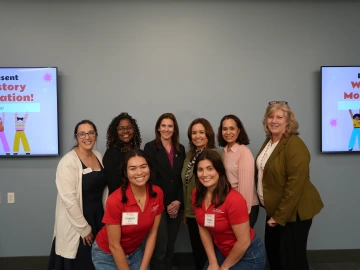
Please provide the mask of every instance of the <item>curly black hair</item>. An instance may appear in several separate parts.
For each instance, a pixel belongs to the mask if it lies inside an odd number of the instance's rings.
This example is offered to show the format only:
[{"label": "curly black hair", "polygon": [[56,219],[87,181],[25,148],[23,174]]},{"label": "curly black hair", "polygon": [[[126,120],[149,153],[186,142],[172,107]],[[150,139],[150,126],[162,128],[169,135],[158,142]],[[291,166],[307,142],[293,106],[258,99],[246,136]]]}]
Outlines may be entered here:
[{"label": "curly black hair", "polygon": [[131,147],[132,149],[136,149],[140,148],[142,140],[140,133],[140,132],[136,119],[135,119],[126,112],[121,112],[118,116],[114,117],[108,127],[107,134],[107,138],[106,147],[109,148],[113,147],[117,149],[121,152],[127,152],[128,150],[127,145],[119,139],[117,131],[118,123],[119,125],[120,120],[127,119],[131,122],[134,128],[134,136],[131,142],[130,141]]}]

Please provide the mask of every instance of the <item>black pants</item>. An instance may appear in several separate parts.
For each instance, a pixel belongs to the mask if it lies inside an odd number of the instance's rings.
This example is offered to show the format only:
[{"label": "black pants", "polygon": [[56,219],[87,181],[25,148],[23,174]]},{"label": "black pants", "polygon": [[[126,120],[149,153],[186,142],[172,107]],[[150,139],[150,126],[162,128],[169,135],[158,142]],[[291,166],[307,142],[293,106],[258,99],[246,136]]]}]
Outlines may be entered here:
[{"label": "black pants", "polygon": [[150,269],[163,270],[172,270],[173,264],[174,250],[175,242],[177,237],[181,222],[181,217],[180,213],[175,219],[170,218],[170,217],[166,211],[163,211],[161,219],[160,224],[158,229],[156,243],[154,251],[152,257],[150,265]]},{"label": "black pants", "polygon": [[201,240],[199,232],[198,225],[195,218],[187,218],[187,221],[190,238],[193,254],[193,259],[195,263],[196,269],[197,270],[202,270],[207,260],[207,256]]},{"label": "black pants", "polygon": [[249,216],[250,222],[250,227],[253,228],[254,228],[256,222],[258,217],[259,211],[259,205],[254,205],[253,207],[252,205],[251,211]]},{"label": "black pants", "polygon": [[[312,219],[300,221],[298,216],[296,222],[287,222],[285,226],[277,225],[275,227],[271,227],[266,224],[265,233],[265,245],[268,262],[271,270],[308,270],[309,268],[306,251],[307,247],[307,241],[310,228],[312,223]],[[270,220],[267,216],[266,221]]]}]

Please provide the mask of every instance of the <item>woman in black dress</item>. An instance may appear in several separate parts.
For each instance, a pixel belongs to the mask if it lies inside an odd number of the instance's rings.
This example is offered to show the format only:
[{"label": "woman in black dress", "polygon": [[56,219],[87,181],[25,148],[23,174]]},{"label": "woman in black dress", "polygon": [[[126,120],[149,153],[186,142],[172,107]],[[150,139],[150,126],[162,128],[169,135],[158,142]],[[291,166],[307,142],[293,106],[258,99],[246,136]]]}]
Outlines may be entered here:
[{"label": "woman in black dress", "polygon": [[92,150],[95,144],[98,136],[96,127],[90,120],[83,120],[76,125],[74,133],[74,138],[77,143],[75,147],[61,159],[58,165],[56,173],[56,184],[58,192],[56,206],[54,236],[48,268],[48,270],[70,270],[95,269],[92,263],[91,256],[91,246],[98,231],[103,227],[102,220],[104,212],[104,203],[107,197],[107,192],[105,174],[101,161],[101,156],[99,152]]},{"label": "woman in black dress", "polygon": [[114,118],[113,119],[110,124],[107,131],[107,144],[106,142],[107,149],[104,155],[103,162],[110,194],[114,191],[121,186],[121,165],[123,162],[127,153],[131,149],[136,148],[136,149],[140,148],[142,140],[140,135],[140,131],[136,120],[127,113],[123,112]]}]

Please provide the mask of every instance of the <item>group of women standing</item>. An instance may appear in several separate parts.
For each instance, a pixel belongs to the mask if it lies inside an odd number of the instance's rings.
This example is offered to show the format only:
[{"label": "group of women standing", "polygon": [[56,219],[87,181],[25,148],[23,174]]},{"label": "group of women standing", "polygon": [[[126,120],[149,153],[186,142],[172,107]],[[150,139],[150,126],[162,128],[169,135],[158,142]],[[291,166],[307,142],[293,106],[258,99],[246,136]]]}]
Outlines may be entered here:
[{"label": "group of women standing", "polygon": [[[306,246],[312,219],[324,207],[319,194],[310,181],[309,174],[310,155],[306,146],[298,136],[298,124],[286,101],[269,102],[263,122],[267,137],[255,160],[248,147],[249,139],[241,120],[234,115],[226,115],[221,119],[217,136],[219,146],[224,147],[222,153],[215,147],[215,135],[211,124],[204,118],[194,119],[188,129],[189,151],[185,152],[184,146],[179,143],[179,127],[174,114],[166,113],[159,117],[155,126],[155,140],[146,143],[144,151],[140,150],[142,140],[136,120],[126,113],[122,113],[113,119],[107,131],[107,148],[103,160],[99,153],[93,150],[98,134],[95,125],[86,119],[75,126],[74,136],[77,145],[62,158],[57,168],[56,183],[58,190],[53,244],[48,269],[64,270],[91,269],[167,269],[172,269],[175,243],[181,222],[188,228],[196,269],[264,269],[267,256],[270,269],[308,269]],[[265,208],[267,219],[265,231],[265,246],[253,230],[259,211],[259,204]]]}]

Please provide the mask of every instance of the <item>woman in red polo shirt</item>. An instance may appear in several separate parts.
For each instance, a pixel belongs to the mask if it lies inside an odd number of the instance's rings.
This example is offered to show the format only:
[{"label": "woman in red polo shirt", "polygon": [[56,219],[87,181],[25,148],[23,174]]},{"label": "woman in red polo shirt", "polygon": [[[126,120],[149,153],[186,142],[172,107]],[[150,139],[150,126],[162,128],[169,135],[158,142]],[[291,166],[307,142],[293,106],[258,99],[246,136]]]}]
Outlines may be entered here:
[{"label": "woman in red polo shirt", "polygon": [[265,249],[261,240],[250,227],[249,222],[249,218],[246,201],[241,194],[231,187],[231,185],[227,178],[224,166],[221,157],[216,153],[212,151],[204,150],[198,157],[194,166],[196,189],[193,190],[192,199],[197,222],[199,226],[200,235],[208,258],[208,261],[204,268],[213,270],[242,269],[263,270],[265,266]]},{"label": "woman in red polo shirt", "polygon": [[102,221],[106,224],[98,234],[92,248],[92,259],[96,269],[99,270],[121,269],[128,270],[144,270],[149,269],[149,264],[155,245],[157,232],[160,221],[161,215],[164,209],[163,200],[163,191],[157,186],[152,185],[150,178],[150,168],[148,159],[143,150],[137,149],[132,149],[126,156],[122,170],[123,186],[114,191],[107,200],[105,213]]}]

